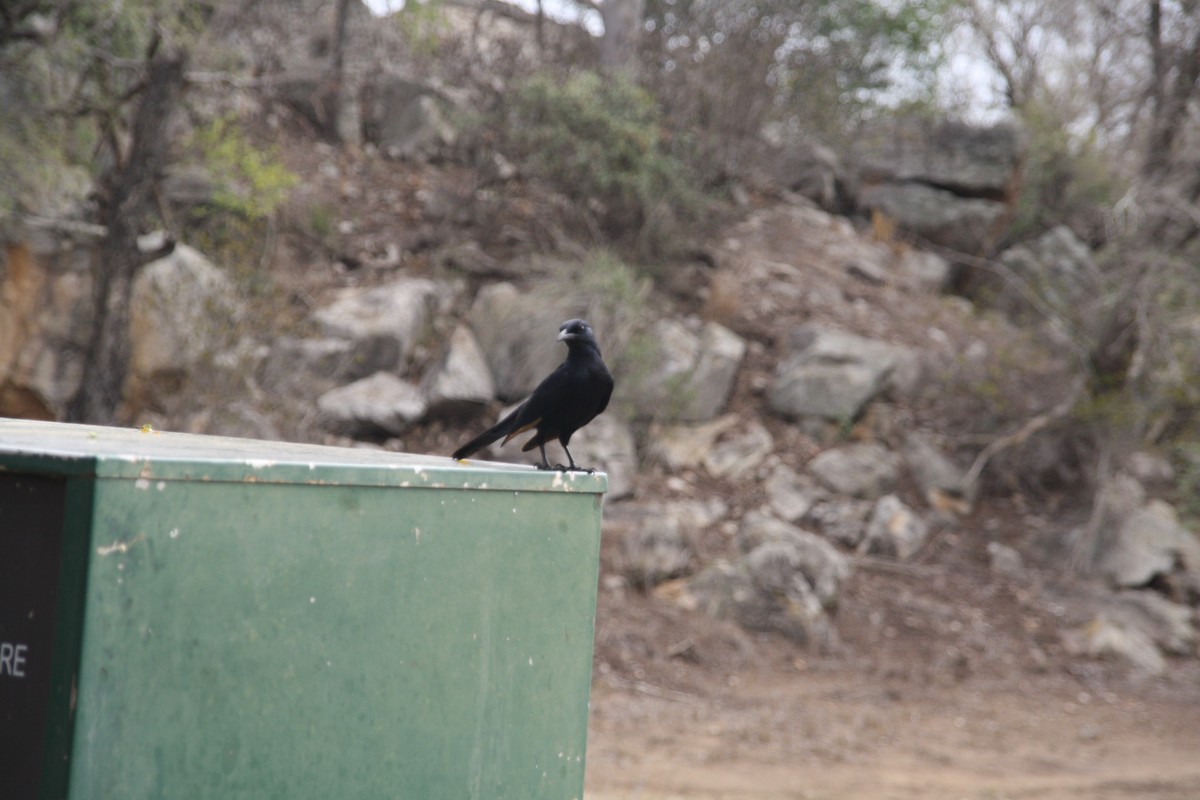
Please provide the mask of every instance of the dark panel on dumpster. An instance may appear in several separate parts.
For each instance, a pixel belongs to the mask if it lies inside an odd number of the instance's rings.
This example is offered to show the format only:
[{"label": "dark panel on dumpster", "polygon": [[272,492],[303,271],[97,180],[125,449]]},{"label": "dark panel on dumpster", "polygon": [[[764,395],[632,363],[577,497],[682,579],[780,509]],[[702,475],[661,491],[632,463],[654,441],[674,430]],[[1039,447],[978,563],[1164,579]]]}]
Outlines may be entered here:
[{"label": "dark panel on dumpster", "polygon": [[51,675],[51,659],[64,513],[64,480],[0,473],[0,771],[4,776],[3,797],[18,800],[37,797],[43,756]]}]

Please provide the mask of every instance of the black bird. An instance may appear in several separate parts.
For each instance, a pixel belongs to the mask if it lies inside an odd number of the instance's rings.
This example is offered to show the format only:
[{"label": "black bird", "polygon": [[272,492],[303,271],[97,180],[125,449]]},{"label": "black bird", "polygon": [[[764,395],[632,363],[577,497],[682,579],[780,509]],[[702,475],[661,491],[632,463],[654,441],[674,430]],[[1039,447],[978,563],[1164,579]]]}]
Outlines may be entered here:
[{"label": "black bird", "polygon": [[603,360],[591,327],[582,319],[571,319],[560,325],[558,340],[566,343],[568,350],[566,360],[540,383],[525,402],[491,428],[455,451],[452,457],[460,461],[503,437],[502,445],[523,432],[533,429],[537,432],[522,448],[522,453],[539,447],[542,460],[539,469],[552,469],[546,457],[545,444],[555,439],[559,441],[567,455],[569,466],[557,465],[552,468],[564,471],[595,471],[576,466],[567,447],[572,435],[602,412],[609,402],[614,382]]}]

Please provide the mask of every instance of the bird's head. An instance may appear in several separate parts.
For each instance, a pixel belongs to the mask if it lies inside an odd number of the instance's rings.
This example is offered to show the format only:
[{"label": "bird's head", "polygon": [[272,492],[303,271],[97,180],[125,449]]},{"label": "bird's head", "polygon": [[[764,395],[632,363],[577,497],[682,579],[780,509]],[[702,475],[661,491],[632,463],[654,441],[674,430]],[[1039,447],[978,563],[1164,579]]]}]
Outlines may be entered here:
[{"label": "bird's head", "polygon": [[564,341],[569,344],[574,341],[581,340],[589,340],[594,339],[594,334],[589,324],[585,321],[581,319],[573,319],[565,322],[561,325],[557,339],[559,341]]}]

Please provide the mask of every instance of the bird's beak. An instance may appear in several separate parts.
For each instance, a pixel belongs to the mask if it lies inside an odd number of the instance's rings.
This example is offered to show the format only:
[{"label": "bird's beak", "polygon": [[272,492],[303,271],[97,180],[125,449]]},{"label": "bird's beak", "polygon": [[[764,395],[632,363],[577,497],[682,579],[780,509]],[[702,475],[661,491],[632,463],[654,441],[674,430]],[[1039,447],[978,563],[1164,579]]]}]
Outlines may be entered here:
[{"label": "bird's beak", "polygon": [[564,341],[575,337],[565,329],[560,331],[557,337],[557,341]]}]

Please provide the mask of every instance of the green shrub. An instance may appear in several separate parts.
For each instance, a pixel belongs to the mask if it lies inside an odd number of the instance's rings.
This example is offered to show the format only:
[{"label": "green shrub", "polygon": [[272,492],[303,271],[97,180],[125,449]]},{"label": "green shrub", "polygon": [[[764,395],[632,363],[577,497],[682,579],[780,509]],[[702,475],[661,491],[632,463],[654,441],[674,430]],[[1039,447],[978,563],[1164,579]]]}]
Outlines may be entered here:
[{"label": "green shrub", "polygon": [[619,238],[629,233],[650,236],[649,250],[658,251],[657,245],[670,231],[669,220],[695,218],[700,208],[700,192],[686,163],[671,150],[663,131],[660,111],[650,95],[626,79],[604,77],[592,72],[581,72],[563,81],[544,74],[533,77],[512,94],[502,135],[503,144],[528,172],[550,183],[600,223],[606,234]]},{"label": "green shrub", "polygon": [[273,148],[259,148],[243,133],[232,116],[221,116],[194,130],[188,143],[198,159],[210,172],[217,187],[213,201],[220,209],[251,219],[269,217],[286,197],[288,192],[298,181],[298,177],[284,166]]},{"label": "green shrub", "polygon": [[1067,223],[1079,236],[1093,240],[1103,240],[1103,217],[1125,189],[1115,169],[1092,135],[1077,136],[1068,131],[1057,110],[1031,103],[1023,109],[1022,119],[1031,137],[1014,217],[1007,239],[1016,242],[1033,238],[1058,224]]}]

